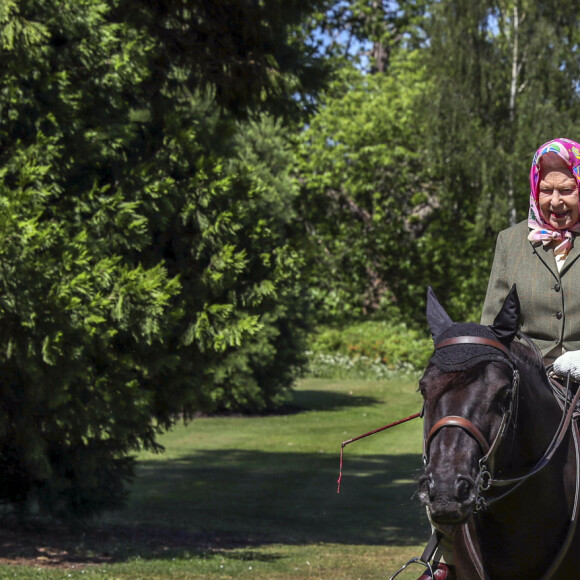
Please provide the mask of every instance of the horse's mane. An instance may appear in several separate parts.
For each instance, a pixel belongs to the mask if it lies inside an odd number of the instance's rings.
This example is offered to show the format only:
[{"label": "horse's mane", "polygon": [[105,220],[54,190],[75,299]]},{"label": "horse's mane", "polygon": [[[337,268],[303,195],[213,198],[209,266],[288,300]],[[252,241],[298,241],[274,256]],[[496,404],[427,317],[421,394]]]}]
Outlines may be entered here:
[{"label": "horse's mane", "polygon": [[518,342],[514,341],[511,349],[518,362],[518,368],[526,374],[529,380],[536,384],[539,382],[549,391],[553,393],[553,385],[548,375],[544,362],[543,355],[539,349],[527,336],[520,333],[520,338],[522,338],[527,342]]},{"label": "horse's mane", "polygon": [[[430,364],[425,371],[424,377],[435,373],[436,379],[429,387],[430,391],[434,397],[438,398],[451,389],[459,389],[472,383],[475,377],[480,374],[481,371],[489,362],[483,361],[466,370],[454,371],[443,371],[439,369],[434,364]],[[420,382],[420,390],[422,387],[422,379]]]},{"label": "horse's mane", "polygon": [[533,348],[527,344],[514,341],[511,347],[512,352],[520,363],[524,365],[533,367],[533,370],[545,374],[545,369],[541,353],[538,348]]}]

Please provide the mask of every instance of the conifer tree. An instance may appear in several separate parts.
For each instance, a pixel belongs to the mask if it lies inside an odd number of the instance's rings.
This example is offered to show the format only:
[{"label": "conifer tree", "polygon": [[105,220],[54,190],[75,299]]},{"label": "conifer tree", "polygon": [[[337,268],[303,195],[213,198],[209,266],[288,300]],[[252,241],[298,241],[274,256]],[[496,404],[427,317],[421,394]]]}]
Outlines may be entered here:
[{"label": "conifer tree", "polygon": [[[86,516],[121,504],[133,464],[130,453],[141,448],[159,449],[155,436],[182,416],[222,409],[256,411],[276,405],[300,368],[305,306],[300,278],[300,261],[288,239],[296,187],[288,171],[290,155],[283,126],[259,108],[292,118],[300,113],[299,100],[286,98],[286,85],[309,92],[322,77],[307,81],[316,63],[297,31],[312,4],[287,2],[249,4],[241,1],[127,2],[120,0],[9,0],[0,7],[0,307],[0,501],[59,515]],[[255,120],[235,121],[229,110],[239,115]]]}]

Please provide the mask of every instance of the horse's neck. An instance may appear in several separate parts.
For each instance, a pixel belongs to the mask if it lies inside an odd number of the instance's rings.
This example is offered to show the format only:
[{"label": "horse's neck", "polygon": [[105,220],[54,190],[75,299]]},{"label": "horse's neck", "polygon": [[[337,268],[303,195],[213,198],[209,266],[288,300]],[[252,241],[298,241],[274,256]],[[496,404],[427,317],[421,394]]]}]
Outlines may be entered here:
[{"label": "horse's neck", "polygon": [[[562,461],[566,461],[566,452],[562,448],[563,453],[522,486],[517,486],[505,497],[480,514],[477,519],[477,539],[490,578],[525,577],[518,574],[524,561],[528,573],[537,569],[544,569],[551,564],[558,551],[561,540],[568,527],[568,515]],[[531,471],[541,459],[557,431],[561,417],[561,411],[549,387],[537,373],[523,372],[514,416],[505,439],[498,448],[495,476],[501,479],[521,476]],[[550,522],[550,535],[541,533],[546,522]],[[539,501],[544,497],[551,501]],[[506,489],[499,488],[502,495]]]},{"label": "horse's neck", "polygon": [[527,367],[520,370],[521,376],[511,426],[508,430],[510,442],[506,450],[513,467],[529,467],[530,462],[537,461],[549,445],[557,430],[561,417],[561,410],[551,391],[547,377],[539,375],[536,370]]}]

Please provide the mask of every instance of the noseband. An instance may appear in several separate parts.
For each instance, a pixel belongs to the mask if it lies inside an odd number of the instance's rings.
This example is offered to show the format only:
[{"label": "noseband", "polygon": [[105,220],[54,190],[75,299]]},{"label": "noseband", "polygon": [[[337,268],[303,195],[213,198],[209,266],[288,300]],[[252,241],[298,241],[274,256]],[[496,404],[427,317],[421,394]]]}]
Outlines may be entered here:
[{"label": "noseband", "polygon": [[[473,344],[492,347],[502,352],[506,358],[506,362],[512,370],[512,388],[508,406],[503,414],[500,426],[494,440],[490,443],[476,425],[466,418],[453,415],[446,416],[435,423],[425,438],[423,460],[426,465],[429,460],[429,449],[433,439],[443,428],[461,428],[477,442],[484,456],[479,460],[480,470],[477,484],[478,494],[489,489],[492,479],[491,473],[488,466],[499,443],[503,437],[512,414],[513,406],[519,382],[519,373],[515,365],[515,360],[510,350],[502,343],[487,338],[471,336],[459,336],[445,340],[435,346],[435,350],[456,345]],[[479,500],[476,505],[480,505]]]}]

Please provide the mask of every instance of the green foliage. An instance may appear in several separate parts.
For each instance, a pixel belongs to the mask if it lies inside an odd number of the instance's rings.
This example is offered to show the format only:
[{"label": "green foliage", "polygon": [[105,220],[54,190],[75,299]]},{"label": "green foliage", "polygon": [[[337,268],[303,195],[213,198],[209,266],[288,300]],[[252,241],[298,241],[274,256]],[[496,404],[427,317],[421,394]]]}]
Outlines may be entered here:
[{"label": "green foliage", "polygon": [[178,227],[161,249],[166,254],[170,251],[169,267],[181,276],[183,287],[177,308],[189,322],[176,351],[180,359],[180,372],[177,377],[186,377],[189,385],[194,381],[197,400],[188,410],[262,410],[280,402],[303,362],[304,320],[307,308],[300,271],[302,259],[288,242],[287,230],[294,219],[290,208],[298,192],[296,184],[290,174],[290,152],[279,123],[265,119],[240,126],[234,140],[235,154],[210,174],[194,195],[190,197],[180,213]]},{"label": "green foliage", "polygon": [[352,318],[381,310],[385,313],[394,301],[399,310],[415,300],[410,283],[417,268],[413,243],[423,228],[424,214],[429,212],[431,192],[422,167],[422,135],[426,128],[419,125],[412,113],[414,104],[426,89],[420,54],[402,54],[391,63],[390,75],[365,75],[356,70],[345,69],[335,84],[331,86],[319,112],[312,120],[300,143],[300,158],[297,167],[303,183],[300,207],[304,231],[305,251],[310,259],[308,269],[311,279],[312,295],[321,318]]},{"label": "green foliage", "polygon": [[[301,276],[302,260],[287,235],[295,218],[290,209],[299,189],[290,174],[291,154],[283,125],[265,116],[237,123],[224,108],[235,105],[237,115],[254,105],[293,117],[300,102],[288,98],[287,86],[312,90],[301,82],[315,65],[294,30],[311,7],[286,3],[248,5],[241,2],[125,2],[121,0],[23,0],[5,3],[0,10],[0,230],[0,444],[3,469],[0,502],[59,515],[87,516],[122,504],[124,483],[133,476],[131,453],[143,448],[158,451],[157,434],[185,416],[218,410],[262,410],[278,404],[304,362],[303,349],[306,306]],[[221,48],[197,40],[218,29]],[[230,8],[246,23],[240,30],[229,17]]]},{"label": "green foliage", "polygon": [[[112,17],[141,31],[144,39],[152,40],[155,46],[152,73],[157,67],[163,76],[168,69],[174,68],[176,75],[171,79],[173,87],[194,92],[200,91],[211,93],[219,106],[237,114],[246,114],[250,111],[263,108],[287,118],[297,118],[310,109],[312,100],[323,86],[330,70],[317,52],[317,46],[309,36],[305,22],[314,10],[319,10],[328,4],[327,0],[269,0],[265,2],[247,2],[243,0],[166,0],[159,2],[143,0],[108,0],[113,7]],[[153,85],[158,81],[153,74],[148,82]]]},{"label": "green foliage", "polygon": [[422,28],[424,16],[429,4],[429,0],[401,0],[395,3],[388,0],[339,0],[327,3],[326,12],[316,14],[316,21],[323,36],[327,36],[330,40],[325,46],[326,50],[338,63],[355,62],[359,68],[375,72],[384,72],[388,70],[393,53],[401,46],[417,48],[425,37]]},{"label": "green foliage", "polygon": [[312,295],[319,321],[340,321],[368,316],[389,320],[394,313],[410,324],[423,325],[426,287],[433,286],[456,320],[477,320],[487,285],[496,232],[526,217],[529,196],[528,173],[533,152],[540,144],[558,135],[574,137],[580,114],[577,11],[556,2],[477,2],[470,0],[444,0],[432,2],[404,2],[381,23],[375,22],[371,5],[386,15],[391,5],[363,1],[336,2],[326,22],[335,21],[342,38],[354,37],[369,54],[376,57],[377,42],[388,54],[388,67],[370,67],[384,74],[365,74],[344,64],[303,136],[297,170],[302,178],[301,212]]},{"label": "green foliage", "polygon": [[[124,483],[133,476],[130,454],[143,448],[158,451],[158,432],[199,412],[268,410],[280,404],[305,362],[305,338],[312,320],[337,324],[343,330],[324,332],[313,341],[315,356],[343,357],[363,375],[368,360],[373,373],[423,367],[429,341],[414,330],[423,327],[426,286],[433,286],[455,320],[477,320],[492,257],[494,232],[526,214],[528,164],[536,145],[558,134],[572,137],[580,114],[577,15],[565,2],[496,2],[407,0],[396,4],[366,0],[245,2],[241,0],[79,0],[8,0],[0,5],[0,398],[1,502],[63,514],[89,515],[122,502]],[[333,81],[321,95],[330,67],[334,67]]]},{"label": "green foliage", "polygon": [[416,375],[424,370],[432,353],[432,341],[425,334],[409,328],[403,323],[394,324],[381,321],[366,321],[342,327],[321,327],[312,335],[309,346],[309,372],[312,376],[330,378],[350,378],[383,379],[402,374]]},{"label": "green foliage", "polygon": [[556,136],[574,135],[580,110],[577,86],[580,71],[577,57],[571,56],[578,41],[578,15],[561,4],[553,2],[474,2],[470,0],[449,0],[435,3],[427,29],[432,43],[424,53],[430,75],[436,80],[424,101],[431,128],[428,144],[432,153],[432,172],[443,185],[441,202],[450,219],[477,224],[476,235],[491,235],[527,216],[529,190],[527,176],[534,151],[544,142]]},{"label": "green foliage", "polygon": [[539,145],[556,136],[574,136],[580,113],[580,101],[577,89],[580,72],[577,58],[569,48],[577,45],[578,15],[553,2],[473,2],[469,0],[448,0],[434,3],[430,18],[424,25],[431,41],[423,51],[429,82],[417,113],[430,130],[424,136],[429,155],[426,159],[426,174],[437,192],[437,206],[429,226],[417,244],[425,278],[449,308],[452,317],[459,320],[478,320],[488,280],[496,233],[526,217],[529,205],[529,168],[533,154]]}]

